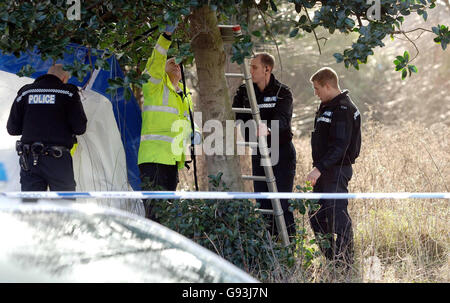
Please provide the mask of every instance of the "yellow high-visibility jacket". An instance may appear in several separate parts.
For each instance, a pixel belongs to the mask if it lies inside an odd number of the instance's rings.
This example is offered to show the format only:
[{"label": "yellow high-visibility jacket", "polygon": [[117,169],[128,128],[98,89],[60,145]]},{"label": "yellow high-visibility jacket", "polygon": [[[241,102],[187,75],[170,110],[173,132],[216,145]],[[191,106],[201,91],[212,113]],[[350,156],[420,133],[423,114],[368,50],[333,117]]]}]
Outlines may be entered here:
[{"label": "yellow high-visibility jacket", "polygon": [[[146,71],[150,77],[150,81],[143,85],[143,90],[144,102],[142,112],[142,125],[140,146],[138,156],[138,164],[145,163],[157,163],[169,165],[177,165],[179,170],[184,167],[186,146],[190,142],[191,132],[189,109],[193,112],[193,104],[187,87],[184,102],[180,95],[176,92],[165,69],[167,54],[171,41],[167,39],[161,34],[146,66]],[[183,89],[182,83],[178,83],[179,87]]]}]

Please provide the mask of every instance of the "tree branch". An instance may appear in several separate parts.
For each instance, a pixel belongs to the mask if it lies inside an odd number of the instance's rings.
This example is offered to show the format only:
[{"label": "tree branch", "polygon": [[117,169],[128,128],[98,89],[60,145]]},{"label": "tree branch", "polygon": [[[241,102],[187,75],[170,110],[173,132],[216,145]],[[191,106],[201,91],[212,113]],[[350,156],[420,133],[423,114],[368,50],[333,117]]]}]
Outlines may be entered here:
[{"label": "tree branch", "polygon": [[407,33],[403,33],[403,34],[410,43],[412,43],[415,48],[417,52],[414,58],[409,61],[409,63],[410,63],[416,59],[416,58],[419,54],[419,50],[417,46],[406,34]]},{"label": "tree branch", "polygon": [[361,16],[359,15],[357,15],[357,17],[360,28],[363,26],[361,19]]},{"label": "tree branch", "polygon": [[[319,45],[319,40],[315,31],[314,28],[311,27],[312,30],[316,40],[317,45],[318,45],[319,52],[320,56],[322,54],[321,52],[320,43]],[[307,17],[310,23],[312,23],[311,19],[310,18],[306,7],[304,7],[306,14]]]},{"label": "tree branch", "polygon": [[282,74],[283,70],[281,59],[281,55],[280,55],[278,43],[276,41],[268,24],[262,11],[261,11],[258,6],[258,10],[265,24],[266,28],[268,31],[271,37],[275,44],[277,51],[278,57],[279,55],[280,67],[281,72]]},{"label": "tree branch", "polygon": [[395,31],[391,33],[394,34],[405,34],[410,33],[415,31],[420,30],[427,32],[431,32],[432,34],[432,31],[427,29],[421,28],[417,28],[412,30],[406,31],[401,30],[399,31]]}]

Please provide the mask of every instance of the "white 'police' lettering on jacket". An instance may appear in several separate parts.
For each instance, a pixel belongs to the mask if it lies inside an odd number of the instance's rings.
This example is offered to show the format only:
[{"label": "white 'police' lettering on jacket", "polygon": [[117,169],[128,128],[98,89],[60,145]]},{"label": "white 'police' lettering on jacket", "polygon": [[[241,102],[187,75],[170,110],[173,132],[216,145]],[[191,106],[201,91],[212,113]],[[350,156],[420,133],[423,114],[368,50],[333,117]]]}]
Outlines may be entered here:
[{"label": "white 'police' lettering on jacket", "polygon": [[276,105],[276,103],[268,103],[266,104],[258,104],[258,107],[261,108],[274,108]]},{"label": "white 'police' lettering on jacket", "polygon": [[55,95],[53,94],[30,94],[28,97],[28,104],[55,104]]},{"label": "white 'police' lettering on jacket", "polygon": [[322,121],[327,123],[331,123],[331,119],[329,118],[328,118],[322,116],[318,118],[317,121],[318,122]]},{"label": "white 'police' lettering on jacket", "polygon": [[32,93],[33,94],[44,93],[63,94],[68,95],[66,96],[72,97],[73,95],[73,93],[67,90],[53,89],[31,89],[24,91],[21,95],[17,97],[16,102],[20,102],[22,98],[23,97],[28,94]]},{"label": "white 'police' lettering on jacket", "polygon": [[269,97],[271,96],[267,96],[263,98],[264,102],[276,102],[277,100],[277,96],[273,96]]}]

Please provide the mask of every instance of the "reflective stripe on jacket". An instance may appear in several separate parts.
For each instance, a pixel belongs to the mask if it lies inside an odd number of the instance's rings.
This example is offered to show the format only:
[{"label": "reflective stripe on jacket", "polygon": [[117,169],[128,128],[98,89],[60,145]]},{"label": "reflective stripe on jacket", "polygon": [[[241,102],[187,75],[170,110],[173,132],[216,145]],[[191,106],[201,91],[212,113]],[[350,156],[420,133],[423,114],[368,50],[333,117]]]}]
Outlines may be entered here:
[{"label": "reflective stripe on jacket", "polygon": [[[192,101],[188,90],[186,87],[186,97],[184,101],[181,97],[175,90],[165,69],[167,54],[171,41],[160,35],[160,36],[150,58],[147,63],[145,72],[150,76],[149,80],[143,87],[144,102],[142,112],[142,124],[141,139],[138,157],[138,164],[145,163],[157,163],[169,165],[177,165],[179,169],[184,168],[186,144],[190,141],[191,127],[189,113],[189,108],[193,110]],[[183,90],[183,85],[179,83],[179,87]]]}]

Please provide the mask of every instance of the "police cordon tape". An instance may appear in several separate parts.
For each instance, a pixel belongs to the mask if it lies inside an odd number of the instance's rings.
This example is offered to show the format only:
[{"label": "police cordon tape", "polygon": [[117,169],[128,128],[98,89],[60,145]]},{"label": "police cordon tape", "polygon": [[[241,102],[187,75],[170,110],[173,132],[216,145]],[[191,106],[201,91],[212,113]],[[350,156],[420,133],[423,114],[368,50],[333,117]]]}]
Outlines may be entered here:
[{"label": "police cordon tape", "polygon": [[391,193],[315,193],[269,192],[260,193],[256,192],[209,192],[201,191],[197,192],[181,191],[112,191],[86,192],[33,192],[0,192],[0,196],[11,198],[59,199],[76,198],[97,198],[120,199],[218,199],[222,200],[233,199],[306,199],[314,200],[321,199],[450,199],[450,193],[445,192],[439,193],[411,193],[407,192]]}]

